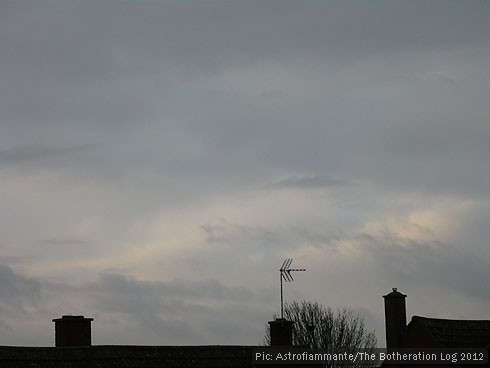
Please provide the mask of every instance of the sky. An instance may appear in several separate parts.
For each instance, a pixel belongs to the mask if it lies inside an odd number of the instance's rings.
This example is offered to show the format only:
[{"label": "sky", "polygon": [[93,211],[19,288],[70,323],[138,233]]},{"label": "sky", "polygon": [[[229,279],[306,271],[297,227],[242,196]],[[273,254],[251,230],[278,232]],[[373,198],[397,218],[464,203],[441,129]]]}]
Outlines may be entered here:
[{"label": "sky", "polygon": [[54,346],[54,319],[66,314],[92,316],[93,344],[169,345],[262,344],[265,324],[280,312],[279,269],[285,258],[293,258],[292,267],[307,268],[284,286],[285,301],[314,300],[332,309],[347,307],[364,318],[367,328],[376,332],[379,347],[385,345],[383,296],[394,287],[407,295],[407,315],[462,319],[490,319],[490,236],[490,5],[489,1],[417,0],[356,1],[222,0],[83,0],[0,1],[0,345]]}]

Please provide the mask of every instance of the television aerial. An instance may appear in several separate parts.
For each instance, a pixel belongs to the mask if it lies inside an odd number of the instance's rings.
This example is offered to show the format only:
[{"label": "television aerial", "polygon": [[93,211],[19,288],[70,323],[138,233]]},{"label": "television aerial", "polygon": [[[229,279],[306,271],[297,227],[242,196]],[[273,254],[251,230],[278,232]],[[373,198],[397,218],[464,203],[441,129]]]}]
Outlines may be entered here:
[{"label": "television aerial", "polygon": [[280,276],[280,282],[281,304],[281,319],[284,319],[284,313],[283,292],[283,280],[287,282],[291,282],[294,281],[293,276],[292,278],[291,272],[299,272],[306,271],[306,269],[294,269],[290,268],[291,265],[293,260],[294,259],[290,258],[284,261],[280,269],[279,268]]}]

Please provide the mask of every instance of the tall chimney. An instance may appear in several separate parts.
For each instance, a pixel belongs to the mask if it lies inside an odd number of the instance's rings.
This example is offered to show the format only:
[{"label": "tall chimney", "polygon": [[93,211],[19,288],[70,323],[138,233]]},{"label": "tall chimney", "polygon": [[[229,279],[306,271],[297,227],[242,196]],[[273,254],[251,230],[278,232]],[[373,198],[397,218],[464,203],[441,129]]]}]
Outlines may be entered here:
[{"label": "tall chimney", "polygon": [[63,315],[61,318],[51,320],[55,323],[55,347],[91,346],[91,323],[94,318],[86,318],[82,316]]},{"label": "tall chimney", "polygon": [[402,347],[403,339],[406,329],[406,308],[405,295],[397,291],[397,288],[393,288],[389,294],[383,296],[384,299],[385,311],[386,344],[387,348],[398,348]]},{"label": "tall chimney", "polygon": [[292,346],[292,342],[293,322],[282,318],[277,318],[273,321],[268,322],[270,326],[270,336],[271,346]]}]

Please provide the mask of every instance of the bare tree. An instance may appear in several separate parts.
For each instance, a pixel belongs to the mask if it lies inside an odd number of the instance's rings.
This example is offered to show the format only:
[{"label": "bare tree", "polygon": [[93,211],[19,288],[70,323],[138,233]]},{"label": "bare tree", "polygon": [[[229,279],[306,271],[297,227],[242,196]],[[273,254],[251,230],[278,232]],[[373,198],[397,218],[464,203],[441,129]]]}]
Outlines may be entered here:
[{"label": "bare tree", "polygon": [[[352,351],[360,349],[367,353],[373,353],[376,347],[377,341],[374,331],[370,331],[366,330],[363,318],[355,314],[351,309],[347,308],[340,309],[335,312],[329,307],[327,308],[315,302],[311,302],[303,301],[300,303],[296,302],[286,303],[284,309],[284,318],[294,322],[293,339],[293,346],[309,347],[313,349],[325,349],[331,351]],[[266,327],[265,344],[270,346],[270,329],[268,325]],[[349,365],[349,367],[362,367],[369,366],[369,364],[361,364],[357,365]]]}]

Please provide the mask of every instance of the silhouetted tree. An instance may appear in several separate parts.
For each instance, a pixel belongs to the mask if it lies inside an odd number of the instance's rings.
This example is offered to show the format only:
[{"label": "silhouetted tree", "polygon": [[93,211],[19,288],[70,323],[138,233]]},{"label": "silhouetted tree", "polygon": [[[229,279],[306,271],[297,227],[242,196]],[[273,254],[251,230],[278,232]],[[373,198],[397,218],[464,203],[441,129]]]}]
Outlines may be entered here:
[{"label": "silhouetted tree", "polygon": [[[351,309],[347,308],[340,309],[335,312],[329,307],[327,308],[315,302],[311,302],[303,301],[300,303],[296,302],[286,303],[284,307],[284,318],[294,322],[293,339],[293,345],[298,346],[309,347],[315,349],[326,349],[330,351],[353,351],[357,349],[365,349],[364,352],[373,353],[376,347],[377,341],[374,331],[367,331],[365,327],[363,318],[355,314]],[[270,346],[270,329],[267,324],[266,329],[265,344]],[[358,367],[368,365],[359,363]],[[350,367],[356,367],[356,365],[350,365]]]}]

